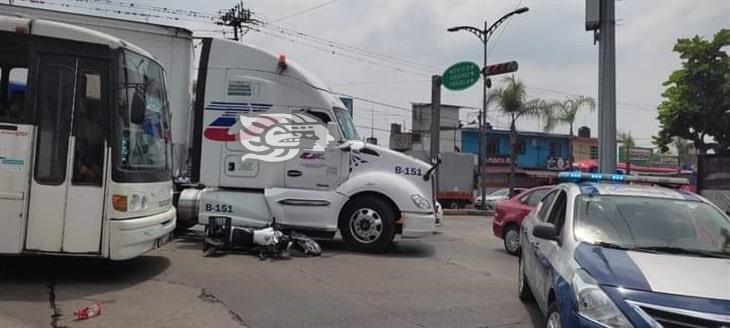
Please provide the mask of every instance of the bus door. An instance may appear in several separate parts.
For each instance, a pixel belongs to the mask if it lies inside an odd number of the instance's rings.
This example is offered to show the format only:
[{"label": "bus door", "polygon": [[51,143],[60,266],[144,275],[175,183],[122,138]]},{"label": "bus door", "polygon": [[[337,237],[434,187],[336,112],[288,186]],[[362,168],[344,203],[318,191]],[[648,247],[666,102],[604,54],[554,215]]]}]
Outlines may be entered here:
[{"label": "bus door", "polygon": [[34,167],[30,185],[30,198],[25,249],[38,251],[73,253],[100,253],[104,211],[104,192],[108,156],[107,151],[108,83],[108,61],[61,55],[41,55],[35,81],[35,88],[31,87],[31,92],[36,99],[36,116],[37,130],[35,142]]}]

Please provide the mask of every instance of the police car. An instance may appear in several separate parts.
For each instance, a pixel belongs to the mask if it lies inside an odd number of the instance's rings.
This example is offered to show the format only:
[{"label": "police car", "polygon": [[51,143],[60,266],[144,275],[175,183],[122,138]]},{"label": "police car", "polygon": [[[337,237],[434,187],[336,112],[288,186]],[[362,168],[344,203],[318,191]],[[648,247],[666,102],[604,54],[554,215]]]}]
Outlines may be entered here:
[{"label": "police car", "polygon": [[694,194],[655,185],[686,183],[686,179],[564,172],[559,176],[564,182],[546,194],[539,205],[523,222],[521,234],[522,251],[519,263],[518,289],[521,301],[535,301],[546,316],[546,327],[730,327],[730,217],[704,199]]}]

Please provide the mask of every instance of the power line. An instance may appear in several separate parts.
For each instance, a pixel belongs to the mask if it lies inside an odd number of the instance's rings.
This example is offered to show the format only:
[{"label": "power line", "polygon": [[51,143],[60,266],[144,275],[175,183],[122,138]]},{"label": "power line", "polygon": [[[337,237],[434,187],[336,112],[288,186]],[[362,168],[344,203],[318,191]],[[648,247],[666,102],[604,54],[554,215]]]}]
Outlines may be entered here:
[{"label": "power line", "polygon": [[[141,17],[147,20],[150,18],[164,19],[168,20],[181,21],[204,22],[209,22],[196,19],[176,17],[175,15],[171,14],[165,15],[144,13],[137,10],[125,10],[83,6],[77,5],[67,2],[58,2],[47,0],[15,0],[18,1],[38,5],[46,5],[67,8],[84,9],[96,12],[104,12],[115,15],[123,15]],[[23,7],[36,8],[32,6],[20,6]],[[76,2],[88,2],[84,1],[76,0]]]},{"label": "power line", "polygon": [[351,86],[374,85],[384,85],[395,84],[418,83],[423,83],[428,81],[431,79],[421,79],[417,80],[407,80],[385,81],[362,81],[358,82],[340,83],[328,84],[331,86]]},{"label": "power line", "polygon": [[316,45],[311,44],[300,41],[292,38],[277,34],[264,30],[256,28],[252,28],[253,31],[289,41],[294,43],[303,45],[308,47],[335,55],[344,57],[348,58],[369,64],[386,68],[418,76],[423,76],[426,74],[423,72],[418,72],[404,69],[400,67],[375,62],[366,58],[358,57],[343,53],[338,52],[334,50],[323,48]]},{"label": "power line", "polygon": [[323,7],[331,4],[338,1],[339,0],[332,0],[327,2],[319,4],[309,8],[296,12],[292,14],[277,18],[268,23],[272,23],[284,20],[293,17],[304,14]]},{"label": "power line", "polygon": [[[112,0],[91,0],[96,3],[100,3],[113,6],[128,8],[137,8],[146,10],[151,11],[171,14],[184,15],[197,18],[199,17],[203,18],[207,18],[212,21],[216,20],[221,12],[219,11],[217,14],[213,13],[205,13],[197,11],[155,6],[151,5],[141,4],[122,1]],[[82,2],[87,3],[91,1],[89,0],[74,0],[77,2]]]},{"label": "power line", "polygon": [[265,28],[273,29],[279,32],[292,34],[298,37],[309,39],[311,41],[325,44],[326,45],[343,49],[363,54],[367,54],[382,60],[408,65],[414,68],[420,69],[432,72],[438,72],[440,68],[430,65],[420,63],[386,54],[381,53],[370,50],[357,47],[348,44],[337,42],[321,37],[303,32],[289,29],[288,28],[272,24],[266,24]]}]

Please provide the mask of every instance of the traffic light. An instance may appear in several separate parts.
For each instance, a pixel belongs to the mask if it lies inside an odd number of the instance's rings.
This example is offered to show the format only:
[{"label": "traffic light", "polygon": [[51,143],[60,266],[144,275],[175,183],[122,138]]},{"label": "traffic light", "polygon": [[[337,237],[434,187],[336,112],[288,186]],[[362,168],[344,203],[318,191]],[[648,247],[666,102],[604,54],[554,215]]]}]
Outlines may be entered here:
[{"label": "traffic light", "polygon": [[487,76],[496,75],[517,71],[518,67],[518,62],[514,61],[507,62],[498,64],[490,65],[482,69],[484,70],[481,72]]}]

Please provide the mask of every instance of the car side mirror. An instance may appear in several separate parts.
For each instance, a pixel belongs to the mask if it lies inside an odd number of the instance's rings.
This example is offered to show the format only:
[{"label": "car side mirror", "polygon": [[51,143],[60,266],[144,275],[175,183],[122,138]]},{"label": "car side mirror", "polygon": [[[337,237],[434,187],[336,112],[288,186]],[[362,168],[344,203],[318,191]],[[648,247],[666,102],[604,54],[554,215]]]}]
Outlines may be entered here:
[{"label": "car side mirror", "polygon": [[130,119],[131,123],[138,125],[143,123],[144,121],[146,110],[146,104],[145,97],[144,93],[135,90],[133,94],[131,104]]},{"label": "car side mirror", "polygon": [[532,233],[533,236],[541,239],[557,241],[559,242],[559,233],[556,227],[552,224],[544,223],[533,226]]}]

